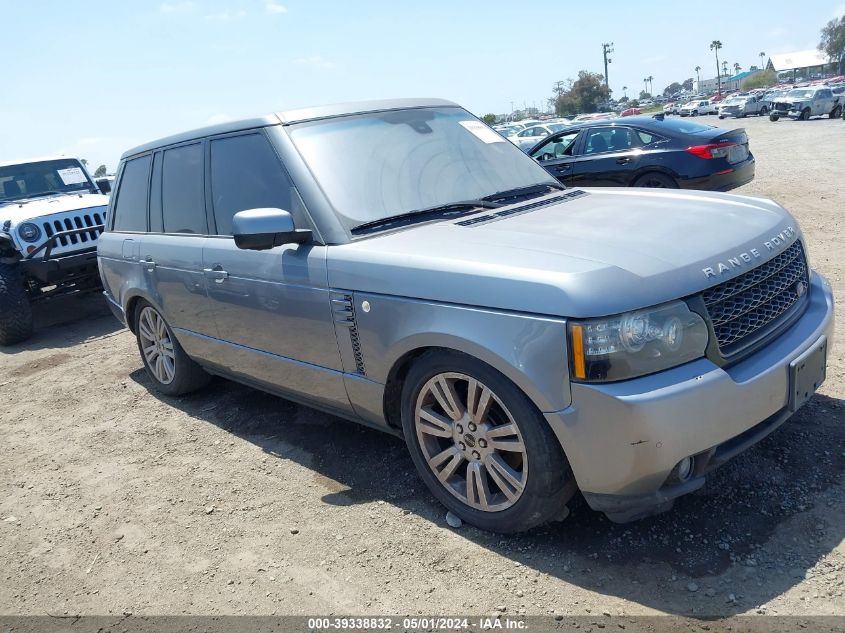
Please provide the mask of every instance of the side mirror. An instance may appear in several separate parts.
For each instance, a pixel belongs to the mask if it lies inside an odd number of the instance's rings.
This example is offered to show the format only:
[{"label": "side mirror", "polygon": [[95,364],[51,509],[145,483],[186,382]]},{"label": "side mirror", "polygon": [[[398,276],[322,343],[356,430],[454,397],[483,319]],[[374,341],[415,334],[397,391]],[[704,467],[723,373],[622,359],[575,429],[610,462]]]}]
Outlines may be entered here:
[{"label": "side mirror", "polygon": [[278,246],[291,243],[302,244],[312,240],[312,231],[305,229],[296,230],[291,214],[287,211],[274,208],[258,208],[237,212],[233,217],[233,234],[237,248],[252,250],[265,250]]},{"label": "side mirror", "polygon": [[106,178],[96,180],[96,184],[99,189],[103,194],[107,194],[111,192],[111,182],[107,179]]}]

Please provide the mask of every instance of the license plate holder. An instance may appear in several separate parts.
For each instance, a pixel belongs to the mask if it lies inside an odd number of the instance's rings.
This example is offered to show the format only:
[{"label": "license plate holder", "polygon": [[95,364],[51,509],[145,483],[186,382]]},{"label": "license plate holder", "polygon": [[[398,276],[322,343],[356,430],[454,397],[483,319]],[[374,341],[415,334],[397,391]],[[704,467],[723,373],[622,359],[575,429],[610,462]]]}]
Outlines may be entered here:
[{"label": "license plate holder", "polygon": [[796,411],[808,401],[826,379],[827,336],[821,336],[812,346],[797,358],[792,361],[789,366],[789,382],[790,388],[789,407],[792,412]]},{"label": "license plate holder", "polygon": [[748,149],[746,145],[736,145],[730,147],[728,153],[728,161],[731,163],[736,163],[744,161],[748,156]]}]

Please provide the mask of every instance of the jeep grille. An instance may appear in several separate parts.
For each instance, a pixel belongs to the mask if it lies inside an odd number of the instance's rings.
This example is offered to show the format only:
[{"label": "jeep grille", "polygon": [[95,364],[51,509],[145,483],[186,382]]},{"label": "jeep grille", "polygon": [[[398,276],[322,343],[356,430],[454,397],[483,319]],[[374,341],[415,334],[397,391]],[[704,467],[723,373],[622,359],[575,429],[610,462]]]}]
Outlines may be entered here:
[{"label": "jeep grille", "polygon": [[740,276],[722,283],[705,291],[702,296],[722,355],[727,357],[756,342],[773,332],[807,301],[809,286],[808,266],[800,239],[775,258]]},{"label": "jeep grille", "polygon": [[54,235],[63,231],[92,227],[91,231],[76,234],[57,238],[54,243],[52,253],[57,254],[79,250],[86,248],[93,248],[99,235],[102,231],[101,227],[105,221],[105,208],[86,209],[54,215],[44,219],[42,223],[46,240]]}]

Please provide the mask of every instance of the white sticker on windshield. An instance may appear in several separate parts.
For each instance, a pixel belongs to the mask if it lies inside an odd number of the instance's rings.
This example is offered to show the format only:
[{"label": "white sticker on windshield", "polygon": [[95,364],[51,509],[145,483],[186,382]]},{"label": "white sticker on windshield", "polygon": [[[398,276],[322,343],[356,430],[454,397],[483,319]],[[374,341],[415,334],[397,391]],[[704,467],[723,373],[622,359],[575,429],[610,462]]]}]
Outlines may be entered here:
[{"label": "white sticker on windshield", "polygon": [[485,143],[506,142],[506,139],[480,121],[461,121],[459,124]]},{"label": "white sticker on windshield", "polygon": [[82,169],[78,167],[70,167],[72,168],[58,169],[57,171],[64,185],[70,185],[82,183],[86,183],[87,179]]}]

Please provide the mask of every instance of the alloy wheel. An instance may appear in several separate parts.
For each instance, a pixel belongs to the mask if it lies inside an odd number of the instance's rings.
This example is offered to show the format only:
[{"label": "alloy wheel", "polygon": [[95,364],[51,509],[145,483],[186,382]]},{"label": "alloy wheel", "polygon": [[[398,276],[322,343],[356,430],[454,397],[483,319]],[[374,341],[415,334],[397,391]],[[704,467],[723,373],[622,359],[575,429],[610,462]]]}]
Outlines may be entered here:
[{"label": "alloy wheel", "polygon": [[175,357],[173,341],[164,320],[155,309],[148,306],[141,311],[138,323],[138,331],[141,349],[148,367],[156,379],[163,384],[170,384],[175,376]]},{"label": "alloy wheel", "polygon": [[436,374],[424,384],[417,399],[414,415],[415,430],[424,458],[434,475],[449,492],[471,508],[487,512],[497,512],[511,507],[519,500],[526,486],[528,474],[528,460],[526,448],[518,424],[508,409],[490,388],[471,376],[455,372]]}]

